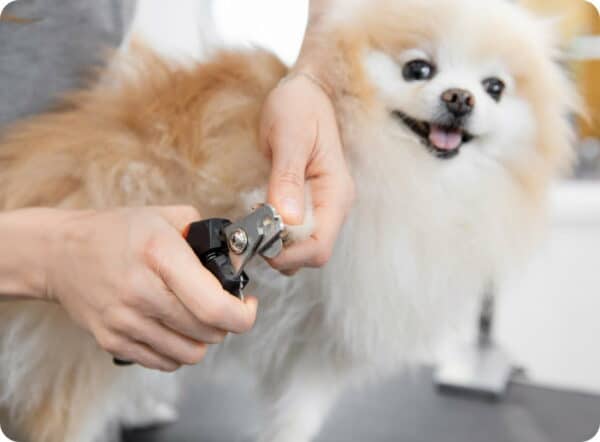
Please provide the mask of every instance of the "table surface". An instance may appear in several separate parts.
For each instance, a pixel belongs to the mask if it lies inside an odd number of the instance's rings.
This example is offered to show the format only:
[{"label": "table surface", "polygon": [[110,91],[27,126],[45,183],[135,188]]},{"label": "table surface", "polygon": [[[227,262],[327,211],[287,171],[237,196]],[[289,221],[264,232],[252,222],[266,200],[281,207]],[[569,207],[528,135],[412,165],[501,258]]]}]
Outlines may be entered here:
[{"label": "table surface", "polygon": [[[520,383],[513,384],[506,399],[497,402],[440,393],[433,385],[431,370],[423,370],[408,376],[400,376],[360,390],[347,392],[330,415],[317,442],[388,442],[584,442],[592,438],[600,423],[600,397],[571,392],[551,390]],[[252,441],[251,433],[259,419],[249,390],[241,386],[198,385],[188,390],[181,407],[181,419],[177,424],[159,429],[124,433],[124,442],[221,442]]]}]

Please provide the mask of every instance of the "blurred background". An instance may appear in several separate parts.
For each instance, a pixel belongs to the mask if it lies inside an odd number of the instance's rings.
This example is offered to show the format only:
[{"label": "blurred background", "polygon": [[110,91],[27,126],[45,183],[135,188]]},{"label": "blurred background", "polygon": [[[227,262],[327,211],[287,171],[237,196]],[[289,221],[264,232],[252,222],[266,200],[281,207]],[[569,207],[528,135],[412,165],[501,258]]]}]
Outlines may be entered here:
[{"label": "blurred background", "polygon": [[[544,245],[520,279],[503,288],[497,297],[495,338],[517,365],[526,368],[528,377],[538,384],[580,391],[600,393],[600,263],[600,19],[595,8],[584,0],[521,0],[524,6],[537,13],[557,20],[565,53],[564,63],[577,82],[587,105],[588,119],[573,116],[578,136],[578,162],[575,174],[557,185],[552,194],[552,214],[550,230]],[[286,63],[293,64],[300,47],[308,10],[307,1],[282,2],[275,0],[221,0],[215,4],[216,25],[230,44],[255,44],[274,50]]]}]

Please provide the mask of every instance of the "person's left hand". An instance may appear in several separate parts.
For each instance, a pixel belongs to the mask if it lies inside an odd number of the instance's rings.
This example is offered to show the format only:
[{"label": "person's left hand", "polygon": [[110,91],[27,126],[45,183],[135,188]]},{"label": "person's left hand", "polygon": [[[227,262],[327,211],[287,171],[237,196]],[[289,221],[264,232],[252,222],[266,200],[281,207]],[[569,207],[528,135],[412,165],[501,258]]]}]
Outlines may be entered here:
[{"label": "person's left hand", "polygon": [[272,171],[269,185],[268,200],[282,215],[288,225],[298,225],[304,223],[305,185],[310,182],[315,228],[309,239],[292,245],[270,263],[273,267],[287,274],[291,274],[303,267],[321,267],[329,261],[339,232],[354,199],[354,185],[344,157],[334,109],[329,97],[315,79],[303,74],[295,74],[273,90],[266,101],[262,114],[260,137],[262,149],[272,158]]}]

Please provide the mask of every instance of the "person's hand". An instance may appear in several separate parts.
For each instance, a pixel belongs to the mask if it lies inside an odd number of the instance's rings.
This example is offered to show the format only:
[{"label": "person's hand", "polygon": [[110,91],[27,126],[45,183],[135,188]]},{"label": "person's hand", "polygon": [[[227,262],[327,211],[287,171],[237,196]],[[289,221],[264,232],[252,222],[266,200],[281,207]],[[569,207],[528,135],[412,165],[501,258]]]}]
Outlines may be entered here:
[{"label": "person's hand", "polygon": [[294,225],[302,224],[304,220],[306,183],[310,183],[310,188],[316,228],[309,239],[292,245],[270,263],[277,269],[289,275],[303,267],[322,267],[330,259],[337,236],[354,199],[354,187],[343,153],[335,113],[330,99],[316,79],[304,74],[295,74],[273,90],[266,101],[262,114],[260,136],[261,146],[272,159],[272,170],[267,199],[281,214],[287,224]]},{"label": "person's hand", "polygon": [[58,228],[58,232],[52,240],[46,272],[46,291],[49,299],[59,302],[79,325],[91,332],[103,349],[120,359],[137,363],[145,367],[165,371],[174,371],[182,365],[197,364],[205,355],[208,345],[222,342],[228,332],[243,333],[252,328],[256,317],[257,303],[256,298],[248,298],[243,302],[224,291],[216,278],[204,268],[182,236],[183,228],[201,217],[193,208],[183,207],[157,208],[123,209],[104,212],[71,212]]}]

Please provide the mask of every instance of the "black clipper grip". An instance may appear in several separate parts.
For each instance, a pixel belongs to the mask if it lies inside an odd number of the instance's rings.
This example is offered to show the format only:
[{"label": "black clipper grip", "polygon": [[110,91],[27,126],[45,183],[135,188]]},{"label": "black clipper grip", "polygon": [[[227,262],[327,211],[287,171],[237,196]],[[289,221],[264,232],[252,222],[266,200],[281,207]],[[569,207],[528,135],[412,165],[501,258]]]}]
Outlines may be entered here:
[{"label": "black clipper grip", "polygon": [[191,224],[184,235],[191,247],[202,263],[219,281],[225,290],[238,298],[242,298],[242,290],[250,280],[244,272],[238,277],[229,256],[229,249],[227,245],[227,241],[223,233],[225,228],[231,224],[230,221],[222,219],[211,219]]}]

